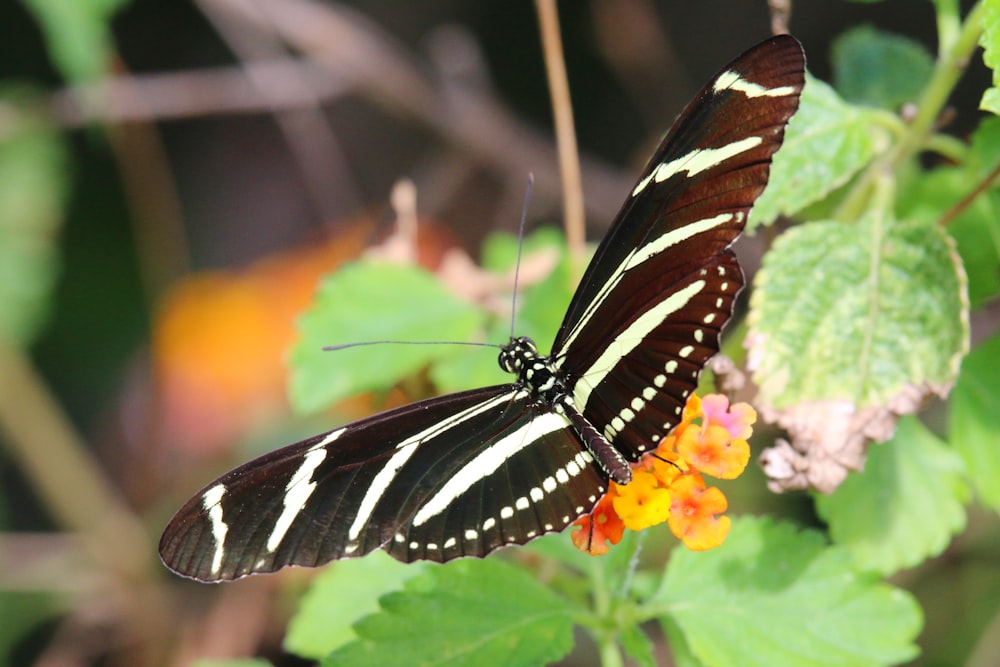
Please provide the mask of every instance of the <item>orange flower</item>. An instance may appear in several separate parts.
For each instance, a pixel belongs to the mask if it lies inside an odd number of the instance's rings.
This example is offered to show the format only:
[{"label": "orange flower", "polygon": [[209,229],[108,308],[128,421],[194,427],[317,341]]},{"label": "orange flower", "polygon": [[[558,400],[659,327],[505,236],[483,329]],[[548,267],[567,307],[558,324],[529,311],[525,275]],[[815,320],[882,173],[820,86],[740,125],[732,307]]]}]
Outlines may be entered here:
[{"label": "orange flower", "polygon": [[[610,484],[608,492],[592,513],[577,520],[574,525],[582,527],[572,537],[575,546],[594,555],[608,552],[605,538],[616,544],[625,528],[639,531],[667,520],[673,533],[691,550],[704,550],[720,545],[729,531],[730,519],[721,515],[727,508],[726,498],[719,489],[706,486],[701,473],[730,480],[741,474],[749,461],[749,447],[746,440],[751,434],[756,414],[750,406],[742,403],[731,406],[725,396],[710,395],[702,399],[692,393],[685,407],[680,424],[660,441],[656,449],[633,464],[633,480],[627,485]],[[594,544],[594,537],[599,537],[599,545]]]},{"label": "orange flower", "polygon": [[750,451],[746,438],[752,431],[751,425],[756,419],[756,413],[748,404],[736,404],[730,409],[728,398],[720,395],[709,395],[702,402],[701,425],[692,424],[682,430],[678,429],[676,445],[677,453],[692,464],[699,471],[721,479],[734,479],[742,473],[749,461]]},{"label": "orange flower", "polygon": [[717,515],[727,511],[727,500],[720,490],[714,487],[706,487],[702,476],[696,472],[678,479],[671,487],[673,501],[671,505],[668,523],[674,535],[680,539],[690,550],[699,551],[710,549],[721,545],[729,531],[731,523],[729,517]]},{"label": "orange flower", "polygon": [[284,355],[295,339],[294,318],[309,305],[319,277],[361,252],[368,226],[359,226],[329,242],[272,256],[239,271],[203,272],[184,278],[165,294],[157,310],[154,326],[152,354],[158,391],[158,427],[169,446],[202,452],[219,452],[230,446],[234,440],[287,413]]},{"label": "orange flower", "polygon": [[612,484],[605,496],[598,502],[593,511],[577,520],[573,525],[580,528],[571,534],[571,539],[577,548],[593,555],[605,555],[609,550],[608,542],[615,544],[620,542],[624,534],[625,525],[613,508],[617,485]]}]

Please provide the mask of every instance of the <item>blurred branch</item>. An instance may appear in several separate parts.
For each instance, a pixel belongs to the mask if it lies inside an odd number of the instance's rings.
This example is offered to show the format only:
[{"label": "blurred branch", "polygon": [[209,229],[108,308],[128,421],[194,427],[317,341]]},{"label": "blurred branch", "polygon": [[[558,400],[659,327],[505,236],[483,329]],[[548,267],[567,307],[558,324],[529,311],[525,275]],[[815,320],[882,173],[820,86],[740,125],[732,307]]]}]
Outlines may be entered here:
[{"label": "blurred branch", "polygon": [[[230,12],[257,30],[275,31],[293,48],[327,67],[332,75],[345,81],[359,93],[391,112],[417,120],[432,129],[455,147],[521,184],[528,171],[536,173],[536,190],[554,199],[561,192],[555,152],[549,139],[515,118],[496,98],[479,89],[468,87],[442,89],[432,77],[415,63],[415,59],[380,27],[356,12],[341,5],[320,3],[309,0],[204,0]],[[594,161],[585,159],[582,164],[583,182],[588,193],[587,210],[594,216],[610,222],[631,183],[631,179]]]},{"label": "blurred branch", "polygon": [[[242,62],[247,78],[263,98],[274,101],[269,109],[295,158],[307,190],[321,220],[330,221],[339,207],[355,210],[361,206],[357,185],[337,140],[321,108],[321,100],[298,69],[289,70],[279,86],[275,86],[272,78],[261,75],[260,71],[250,67],[250,63],[273,60],[284,55],[284,49],[277,37],[272,33],[245,30],[241,22],[232,20],[231,14],[218,10],[211,0],[195,0],[197,4],[219,34]],[[294,108],[280,107],[282,91],[294,90],[301,98],[302,104]]]},{"label": "blurred branch", "polygon": [[[351,87],[346,78],[332,75],[327,68],[300,59],[284,58],[270,61],[248,63],[240,67],[223,67],[177,73],[165,73],[115,77],[91,85],[71,87],[53,94],[50,101],[51,108],[58,122],[65,127],[83,127],[93,122],[110,123],[169,120],[242,113],[262,113],[278,109],[295,108],[312,103],[314,99],[327,100],[343,96]],[[93,96],[103,97],[107,103],[100,108],[94,109],[82,104],[81,100]],[[282,85],[291,77],[305,81],[308,88]],[[262,85],[270,90],[265,97],[259,90]]]},{"label": "blurred branch", "polygon": [[[82,127],[93,122],[156,121],[241,113],[267,113],[308,107],[349,95],[361,95],[393,113],[428,126],[459,151],[492,168],[517,185],[512,189],[520,193],[526,173],[535,172],[538,195],[554,200],[561,196],[556,155],[551,139],[519,120],[483,87],[446,85],[430,75],[382,29],[362,16],[339,5],[314,3],[309,0],[203,0],[258,31],[277,35],[307,57],[248,62],[241,66],[113,78],[88,86],[76,86],[52,94],[50,105],[58,122],[67,127]],[[609,225],[633,178],[586,156],[581,160],[582,184],[587,193],[586,212]],[[84,105],[82,100],[99,95],[105,102],[100,105]],[[0,121],[0,137],[6,132]]]},{"label": "blurred branch", "polygon": [[22,352],[0,340],[0,424],[10,451],[58,524],[75,533],[106,571],[128,580],[140,580],[148,573],[153,562],[148,546],[149,539],[140,521],[123,502],[74,430],[59,406]]},{"label": "blurred branch", "polygon": [[106,125],[108,137],[122,183],[126,202],[131,212],[130,218],[148,312],[153,312],[159,298],[169,285],[191,270],[191,256],[178,192],[157,124],[147,122],[113,123]]}]

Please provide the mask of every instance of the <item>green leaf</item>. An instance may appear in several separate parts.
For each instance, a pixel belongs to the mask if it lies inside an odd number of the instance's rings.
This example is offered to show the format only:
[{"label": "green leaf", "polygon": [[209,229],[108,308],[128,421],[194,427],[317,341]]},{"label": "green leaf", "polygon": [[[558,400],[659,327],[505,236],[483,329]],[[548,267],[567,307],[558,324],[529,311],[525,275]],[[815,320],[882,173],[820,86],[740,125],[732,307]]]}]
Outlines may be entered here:
[{"label": "green leaf", "polygon": [[831,539],[850,550],[859,568],[888,575],[940,554],[950,542],[951,537],[965,529],[966,517],[963,505],[969,495],[964,464],[959,456],[925,428],[915,417],[901,419],[892,441],[870,448],[864,471],[850,476],[832,495],[817,495],[817,510],[828,523]]},{"label": "green leaf", "polygon": [[525,546],[525,550],[531,551],[561,564],[578,572],[588,572],[593,565],[595,557],[588,554],[578,549],[571,541],[571,534],[576,528],[571,527],[562,533],[547,535],[532,541]]},{"label": "green leaf", "polygon": [[905,37],[878,30],[870,26],[860,26],[847,31],[836,39],[832,47],[833,70],[835,87],[844,99],[852,103],[869,105],[895,111],[905,104],[917,101],[933,70],[933,58],[920,43]]},{"label": "green leaf", "polygon": [[[497,272],[513,271],[518,257],[518,235],[507,233],[494,233],[487,236],[483,243],[481,251],[481,263],[484,269]],[[553,251],[563,254],[565,246],[564,236],[557,227],[545,226],[537,229],[527,234],[524,239],[522,253],[524,257],[529,257],[537,253]]]},{"label": "green leaf", "polygon": [[[957,166],[941,167],[906,181],[898,199],[900,216],[935,223],[957,203],[967,196],[996,167],[996,156],[1000,154],[1000,118],[986,117],[973,134],[969,149],[962,164]],[[955,240],[968,277],[969,302],[973,309],[1000,292],[1000,190],[995,188],[978,195],[948,226],[948,232]]]},{"label": "green leaf", "polygon": [[340,561],[327,568],[316,577],[308,591],[301,599],[299,608],[290,621],[284,643],[285,650],[305,658],[320,659],[336,648],[358,637],[351,627],[360,618],[378,612],[378,598],[387,593],[399,589],[406,580],[423,571],[422,564],[403,564],[380,550],[360,559]]},{"label": "green leaf", "polygon": [[636,624],[629,624],[623,628],[620,637],[621,644],[627,656],[633,660],[639,667],[656,667],[656,662],[653,650],[653,644],[647,634]]},{"label": "green leaf", "polygon": [[867,219],[858,224],[819,221],[799,226],[781,236],[766,256],[751,298],[750,330],[746,339],[751,342],[750,359],[763,402],[778,409],[812,400],[828,399],[847,400],[857,407],[881,406],[908,387],[949,386],[954,380],[968,341],[968,315],[964,276],[951,239],[937,224]]},{"label": "green leaf", "polygon": [[774,158],[768,186],[751,211],[748,228],[771,222],[780,215],[792,215],[821,200],[848,181],[870,162],[875,153],[888,144],[888,135],[883,125],[898,122],[887,113],[846,104],[826,83],[809,76],[802,94],[800,108],[788,125],[783,145]]},{"label": "green leaf", "polygon": [[59,264],[58,233],[63,221],[64,209],[68,192],[66,151],[59,134],[33,119],[24,116],[16,119],[15,128],[11,135],[0,143],[0,336],[22,345],[30,344],[48,317],[50,296],[58,276]]},{"label": "green leaf", "polygon": [[395,665],[449,667],[495,665],[531,667],[560,659],[572,648],[572,609],[564,599],[551,592],[522,570],[495,558],[486,560],[460,560],[441,567],[433,567],[406,582],[405,591],[384,596],[380,601],[383,611],[364,619],[355,626],[359,639],[335,651],[322,663],[326,666],[353,667]]},{"label": "green leaf", "polygon": [[[52,595],[33,592],[0,591],[0,665],[17,665],[14,656],[21,644],[44,623],[68,612],[67,605],[69,600],[61,600]],[[20,661],[24,660],[23,654]]]},{"label": "green leaf", "polygon": [[[527,336],[535,340],[542,352],[546,353],[557,331],[572,296],[569,266],[562,235],[557,230],[544,227],[525,239],[524,260],[521,277],[534,279],[532,283],[520,292],[517,301],[519,308],[514,326],[516,336]],[[464,348],[436,361],[430,370],[430,378],[441,392],[451,392],[475,386],[485,386],[512,381],[511,376],[499,369],[496,353],[486,354],[482,348]],[[512,270],[517,257],[517,239],[508,235],[493,235],[484,244],[483,265],[496,271]],[[494,343],[506,343],[511,335],[511,323],[508,317],[495,317],[489,327],[485,340]],[[556,266],[539,280],[537,276],[529,276],[530,272],[539,270],[535,264],[545,265],[545,255],[556,259]]]},{"label": "green leaf", "polygon": [[91,81],[98,78],[105,72],[113,50],[113,37],[111,31],[111,20],[117,10],[127,4],[127,0],[21,0],[34,15],[44,32],[51,57],[65,78],[74,83]]},{"label": "green leaf", "polygon": [[995,0],[985,0],[983,7],[983,31],[980,38],[980,45],[984,48],[983,61],[992,72],[993,82],[993,87],[986,90],[980,104],[980,108],[995,114],[1000,114],[1000,3]]},{"label": "green leaf", "polygon": [[[523,256],[525,262],[521,269],[521,291],[518,297],[519,310],[516,315],[515,334],[533,337],[540,345],[540,349],[546,350],[549,342],[553,340],[571,299],[576,286],[572,281],[568,256],[563,235],[558,229],[545,227],[535,231],[525,239]],[[517,257],[517,238],[509,235],[492,235],[483,245],[483,266],[497,271],[512,270]],[[535,272],[545,270],[546,256],[555,256],[555,267],[539,280]],[[538,258],[537,267],[532,264],[533,258]]]},{"label": "green leaf", "polygon": [[322,281],[312,307],[301,317],[299,324],[301,337],[291,353],[291,402],[302,413],[316,412],[336,401],[370,390],[385,390],[438,359],[454,352],[453,346],[384,344],[333,352],[322,350],[327,345],[375,341],[388,339],[419,342],[448,340],[472,341],[485,323],[485,314],[473,304],[465,303],[446,289],[433,275],[418,267],[366,261],[344,266]]},{"label": "green leaf", "polygon": [[970,353],[963,363],[961,374],[951,397],[949,423],[950,440],[955,449],[964,459],[977,494],[984,504],[1000,513],[1000,414],[998,398],[1000,394],[1000,336],[994,336],[981,344]]},{"label": "green leaf", "polygon": [[771,667],[775,665],[858,667],[892,664],[912,659],[919,652],[913,642],[921,628],[921,610],[908,593],[852,571],[850,555],[842,548],[827,546],[817,531],[798,531],[787,523],[743,517],[735,522],[724,546],[701,554],[681,549],[673,551],[661,587],[653,602],[663,606],[662,616],[680,628],[690,652],[706,667],[729,665]]},{"label": "green leaf", "polygon": [[[971,308],[975,309],[1000,292],[1000,192],[988,191],[979,196],[948,225],[948,232],[954,239],[968,278],[968,294]],[[900,214],[934,225],[957,202],[969,193],[970,185],[978,180],[964,167],[937,168],[932,172],[915,180],[900,200]]]},{"label": "green leaf", "polygon": [[[474,346],[455,346],[449,348],[449,355],[435,359],[429,369],[429,376],[435,388],[442,394],[454,392],[476,387],[484,387],[512,382],[513,377],[500,368],[498,362],[498,352],[497,348]],[[482,340],[486,342],[500,344],[508,342],[510,334],[509,323],[495,318],[487,328]]]}]

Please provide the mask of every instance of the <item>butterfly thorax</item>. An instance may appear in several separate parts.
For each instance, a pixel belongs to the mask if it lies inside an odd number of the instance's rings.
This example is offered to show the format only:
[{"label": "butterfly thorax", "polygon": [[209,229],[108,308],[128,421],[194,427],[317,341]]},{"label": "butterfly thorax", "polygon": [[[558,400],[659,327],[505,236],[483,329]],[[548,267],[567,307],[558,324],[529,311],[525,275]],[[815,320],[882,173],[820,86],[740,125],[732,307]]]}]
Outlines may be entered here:
[{"label": "butterfly thorax", "polygon": [[534,397],[548,406],[555,412],[566,417],[583,443],[609,478],[621,484],[627,484],[631,479],[631,470],[627,460],[584,416],[578,408],[561,375],[547,356],[539,354],[534,341],[527,337],[513,338],[501,351],[498,362],[503,370],[518,376],[519,384],[530,391]]}]

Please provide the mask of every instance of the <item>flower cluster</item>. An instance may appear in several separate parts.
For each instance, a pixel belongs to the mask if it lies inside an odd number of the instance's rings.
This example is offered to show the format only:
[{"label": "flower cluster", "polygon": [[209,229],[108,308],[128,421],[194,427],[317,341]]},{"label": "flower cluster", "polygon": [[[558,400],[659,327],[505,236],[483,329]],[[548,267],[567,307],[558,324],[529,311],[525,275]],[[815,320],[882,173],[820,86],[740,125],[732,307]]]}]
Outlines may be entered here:
[{"label": "flower cluster", "polygon": [[573,523],[579,528],[570,536],[577,547],[594,555],[604,554],[609,550],[608,542],[615,544],[621,540],[625,529],[640,530],[667,521],[673,534],[692,550],[706,550],[721,545],[730,528],[730,519],[722,514],[727,508],[727,500],[718,488],[706,486],[702,473],[721,479],[734,479],[742,473],[748,463],[750,452],[747,440],[752,431],[751,425],[756,421],[756,412],[744,402],[731,405],[724,395],[709,395],[702,399],[692,393],[685,407],[680,424],[660,442],[656,450],[646,455],[632,466],[632,481],[625,486],[610,482],[608,491],[591,512]]}]

